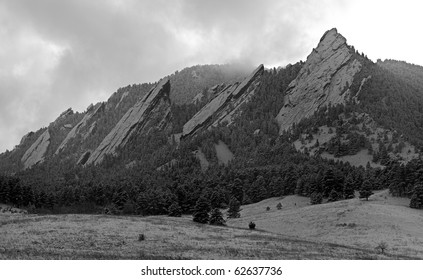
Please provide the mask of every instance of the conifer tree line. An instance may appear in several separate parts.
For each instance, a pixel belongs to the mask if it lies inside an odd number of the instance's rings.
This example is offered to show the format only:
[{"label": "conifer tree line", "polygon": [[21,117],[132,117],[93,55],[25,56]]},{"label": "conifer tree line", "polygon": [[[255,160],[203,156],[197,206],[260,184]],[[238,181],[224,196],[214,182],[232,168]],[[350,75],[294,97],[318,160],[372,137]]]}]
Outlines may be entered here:
[{"label": "conifer tree line", "polygon": [[[212,209],[228,209],[228,216],[236,219],[240,205],[257,202],[270,197],[280,197],[293,194],[310,197],[310,204],[316,204],[354,198],[358,194],[360,198],[367,199],[374,191],[389,187],[391,195],[412,198],[411,207],[422,208],[423,163],[416,159],[407,164],[393,163],[382,169],[353,167],[348,164],[314,158],[305,157],[299,153],[294,153],[291,161],[273,167],[236,169],[229,167],[222,167],[203,173],[187,162],[188,166],[171,167],[163,171],[144,172],[142,177],[128,176],[128,169],[120,174],[114,174],[113,180],[109,177],[99,182],[85,178],[52,188],[43,188],[33,182],[13,176],[0,176],[0,203],[8,204],[24,208],[30,208],[39,213],[96,213],[150,215],[159,215],[163,214],[177,217],[183,214],[194,214],[198,212],[197,220],[201,222],[209,222]],[[204,213],[200,214],[199,209],[203,209]]]}]

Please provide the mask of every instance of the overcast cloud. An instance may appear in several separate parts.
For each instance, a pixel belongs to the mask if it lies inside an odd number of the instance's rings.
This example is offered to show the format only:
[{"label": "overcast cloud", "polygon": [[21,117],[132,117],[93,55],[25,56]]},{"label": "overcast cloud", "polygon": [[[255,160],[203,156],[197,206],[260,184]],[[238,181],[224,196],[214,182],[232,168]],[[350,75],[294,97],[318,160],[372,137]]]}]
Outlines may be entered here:
[{"label": "overcast cloud", "polygon": [[[6,149],[12,149],[27,132],[47,125],[63,111],[70,107],[81,112],[91,103],[105,100],[119,87],[134,83],[151,82],[182,68],[197,64],[240,62],[256,65],[262,63],[272,67],[304,60],[326,30],[335,27],[358,49],[365,52],[372,58],[394,58],[422,64],[421,50],[423,45],[419,42],[421,22],[413,0],[408,6],[404,0],[399,8],[394,2],[384,1],[370,5],[364,1],[326,0],[322,1],[268,0],[251,1],[243,0],[181,0],[128,1],[120,0],[78,0],[68,1],[46,0],[0,0],[0,152]],[[395,38],[402,43],[391,49],[387,47]],[[397,18],[398,13],[405,16],[393,24],[392,16]]]}]

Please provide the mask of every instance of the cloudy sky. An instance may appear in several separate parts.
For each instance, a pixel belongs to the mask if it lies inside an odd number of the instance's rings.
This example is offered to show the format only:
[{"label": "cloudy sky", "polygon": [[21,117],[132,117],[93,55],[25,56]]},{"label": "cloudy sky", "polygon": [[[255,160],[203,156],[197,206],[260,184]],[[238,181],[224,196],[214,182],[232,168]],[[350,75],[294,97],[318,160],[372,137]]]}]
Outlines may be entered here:
[{"label": "cloudy sky", "polygon": [[118,88],[129,84],[154,81],[179,69],[197,64],[244,62],[256,65],[263,63],[269,67],[277,66],[304,60],[326,30],[335,27],[347,38],[348,42],[374,60],[378,58],[391,58],[423,65],[421,30],[423,23],[419,1],[323,0],[156,0],[0,0],[0,152],[14,147],[27,132],[47,125],[69,106],[78,111],[84,111],[89,104],[105,100]]}]

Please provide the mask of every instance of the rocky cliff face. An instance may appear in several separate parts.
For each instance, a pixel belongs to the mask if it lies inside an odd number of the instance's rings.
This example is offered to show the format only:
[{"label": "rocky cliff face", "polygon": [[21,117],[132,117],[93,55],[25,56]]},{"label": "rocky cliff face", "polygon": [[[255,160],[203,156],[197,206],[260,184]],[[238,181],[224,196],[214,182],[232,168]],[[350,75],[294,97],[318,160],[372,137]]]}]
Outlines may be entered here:
[{"label": "rocky cliff face", "polygon": [[[86,113],[80,122],[73,127],[66,137],[61,143],[57,149],[55,153],[55,155],[57,155],[62,151],[64,150],[70,140],[76,137],[79,132],[88,124],[89,120],[95,116],[99,113],[104,110],[104,103],[100,103],[95,106],[91,105],[89,106]],[[88,130],[87,134],[83,135],[83,138],[86,139],[89,134],[90,133],[91,133],[94,128]]]},{"label": "rocky cliff face", "polygon": [[124,146],[135,132],[140,133],[147,133],[152,127],[156,127],[160,129],[165,129],[168,124],[168,120],[170,117],[170,98],[169,100],[170,85],[169,80],[166,78],[159,82],[157,86],[150,90],[150,92],[146,95],[131,108],[128,111],[120,120],[112,130],[104,139],[95,151],[90,156],[86,162],[86,164],[98,164],[102,162],[105,155],[115,155],[118,148]]},{"label": "rocky cliff face", "polygon": [[183,130],[182,137],[185,137],[193,135],[198,131],[212,126],[216,126],[224,122],[228,124],[232,123],[233,119],[240,111],[239,109],[241,105],[249,101],[252,97],[260,84],[260,81],[265,68],[261,64],[252,74],[241,82],[226,86],[216,97],[207,104],[192,118],[184,125]]},{"label": "rocky cliff face", "polygon": [[44,157],[50,144],[50,134],[47,128],[44,133],[42,133],[40,137],[35,141],[25,153],[22,158],[21,160],[23,164],[25,169],[29,168],[38,163],[42,162],[44,159]]},{"label": "rocky cliff face", "polygon": [[358,60],[354,59],[354,52],[346,43],[346,39],[338,33],[335,28],[326,32],[317,46],[308,57],[306,62],[296,79],[292,81],[287,90],[285,99],[285,103],[276,118],[280,126],[280,133],[289,129],[293,124],[313,115],[320,107],[331,104],[333,105],[345,103],[351,96],[349,88],[353,81],[355,75],[361,70],[362,66]]}]

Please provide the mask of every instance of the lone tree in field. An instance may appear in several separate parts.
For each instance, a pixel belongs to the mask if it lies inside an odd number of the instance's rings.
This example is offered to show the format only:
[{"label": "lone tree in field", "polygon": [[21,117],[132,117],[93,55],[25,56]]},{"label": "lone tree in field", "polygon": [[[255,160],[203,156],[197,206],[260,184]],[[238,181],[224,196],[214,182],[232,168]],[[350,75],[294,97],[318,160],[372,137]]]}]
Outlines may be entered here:
[{"label": "lone tree in field", "polygon": [[283,206],[281,206],[283,205],[279,202],[276,207],[277,207],[278,210],[281,210]]},{"label": "lone tree in field", "polygon": [[211,212],[210,216],[210,220],[209,222],[211,225],[224,226],[226,225],[226,221],[224,220],[222,212],[217,208],[214,208]]},{"label": "lone tree in field", "polygon": [[228,218],[238,218],[240,217],[240,213],[239,213],[241,209],[240,208],[241,205],[239,201],[234,197],[230,200],[228,214]]},{"label": "lone tree in field", "polygon": [[202,223],[204,224],[209,222],[209,218],[210,204],[209,200],[204,196],[201,196],[197,201],[195,207],[194,206],[193,221],[195,222]]},{"label": "lone tree in field", "polygon": [[419,184],[414,187],[414,190],[411,198],[410,205],[411,208],[422,209],[423,209],[423,185],[421,184]]},{"label": "lone tree in field", "polygon": [[359,191],[359,198],[366,198],[367,202],[368,200],[368,198],[373,194],[372,189],[371,181],[369,179],[365,179],[367,180],[364,180],[362,185]]},{"label": "lone tree in field", "polygon": [[182,213],[182,210],[178,203],[178,202],[175,201],[169,206],[168,211],[168,216],[175,217],[181,217]]},{"label": "lone tree in field", "polygon": [[376,250],[380,251],[383,255],[385,252],[386,249],[387,251],[388,245],[386,242],[382,241],[383,242],[380,242],[376,248]]}]

